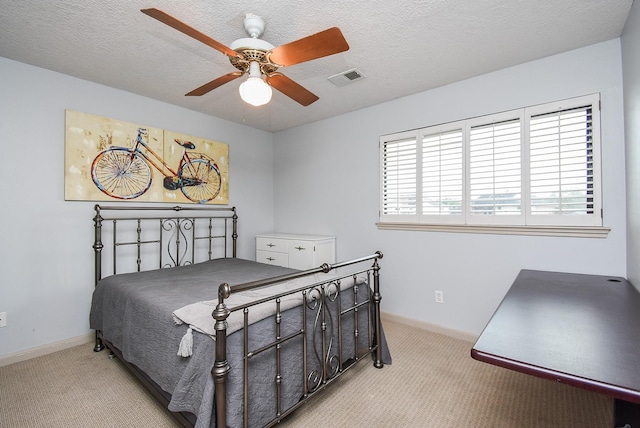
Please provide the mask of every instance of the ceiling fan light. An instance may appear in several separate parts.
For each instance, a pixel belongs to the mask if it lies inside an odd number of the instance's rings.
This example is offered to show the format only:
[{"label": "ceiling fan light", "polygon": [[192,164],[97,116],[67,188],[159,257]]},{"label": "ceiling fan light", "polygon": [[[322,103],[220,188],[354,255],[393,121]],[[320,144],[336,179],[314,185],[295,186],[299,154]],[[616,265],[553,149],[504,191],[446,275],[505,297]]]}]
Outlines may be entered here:
[{"label": "ceiling fan light", "polygon": [[248,77],[247,80],[240,85],[239,90],[240,95],[243,101],[254,106],[261,106],[268,103],[271,99],[272,95],[272,89],[261,77]]}]

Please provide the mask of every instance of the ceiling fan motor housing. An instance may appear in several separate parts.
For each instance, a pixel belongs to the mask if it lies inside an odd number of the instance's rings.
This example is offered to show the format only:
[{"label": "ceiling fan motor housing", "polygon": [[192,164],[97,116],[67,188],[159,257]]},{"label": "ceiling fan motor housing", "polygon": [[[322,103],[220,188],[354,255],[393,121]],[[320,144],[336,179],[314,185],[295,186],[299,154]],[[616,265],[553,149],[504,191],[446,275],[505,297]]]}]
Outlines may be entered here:
[{"label": "ceiling fan motor housing", "polygon": [[265,24],[262,18],[256,15],[248,13],[244,20],[244,25],[246,32],[252,37],[238,39],[231,43],[229,47],[233,50],[241,54],[242,58],[234,57],[229,57],[231,64],[236,68],[243,72],[247,72],[251,62],[255,62],[259,63],[262,74],[268,75],[276,71],[278,68],[275,64],[271,64],[265,54],[275,47],[268,42],[258,38],[264,33]]}]

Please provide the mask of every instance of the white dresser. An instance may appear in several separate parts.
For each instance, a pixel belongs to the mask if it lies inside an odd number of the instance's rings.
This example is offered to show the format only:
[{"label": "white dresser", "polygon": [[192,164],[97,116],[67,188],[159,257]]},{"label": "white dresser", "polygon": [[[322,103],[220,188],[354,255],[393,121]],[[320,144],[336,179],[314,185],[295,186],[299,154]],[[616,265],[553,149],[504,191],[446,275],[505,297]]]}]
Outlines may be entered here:
[{"label": "white dresser", "polygon": [[318,267],[324,263],[335,264],[335,237],[310,235],[284,234],[265,234],[256,236],[256,261],[280,266],[303,270]]}]

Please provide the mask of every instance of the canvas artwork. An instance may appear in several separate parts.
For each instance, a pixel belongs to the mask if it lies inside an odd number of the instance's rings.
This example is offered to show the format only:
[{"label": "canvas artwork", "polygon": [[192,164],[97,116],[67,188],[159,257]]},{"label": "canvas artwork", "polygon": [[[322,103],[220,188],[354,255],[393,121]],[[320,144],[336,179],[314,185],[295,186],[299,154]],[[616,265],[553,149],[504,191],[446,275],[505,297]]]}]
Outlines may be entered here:
[{"label": "canvas artwork", "polygon": [[208,140],[175,132],[88,114],[66,110],[65,152],[65,200],[115,201],[120,200],[130,200],[150,202],[191,203],[208,204],[228,204],[228,144]]}]

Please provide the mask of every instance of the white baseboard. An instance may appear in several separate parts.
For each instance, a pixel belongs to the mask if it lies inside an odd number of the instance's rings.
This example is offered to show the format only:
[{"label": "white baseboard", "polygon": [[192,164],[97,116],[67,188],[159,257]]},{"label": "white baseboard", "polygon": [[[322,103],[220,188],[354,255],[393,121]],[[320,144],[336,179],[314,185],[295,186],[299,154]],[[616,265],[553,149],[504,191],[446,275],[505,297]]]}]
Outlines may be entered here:
[{"label": "white baseboard", "polygon": [[381,319],[390,321],[430,331],[473,343],[477,340],[478,337],[470,333],[465,332],[418,320],[397,315],[381,311]]},{"label": "white baseboard", "polygon": [[80,345],[93,342],[95,338],[95,333],[92,332],[85,335],[67,339],[60,341],[47,344],[10,354],[2,355],[0,357],[0,367],[34,358]]}]

